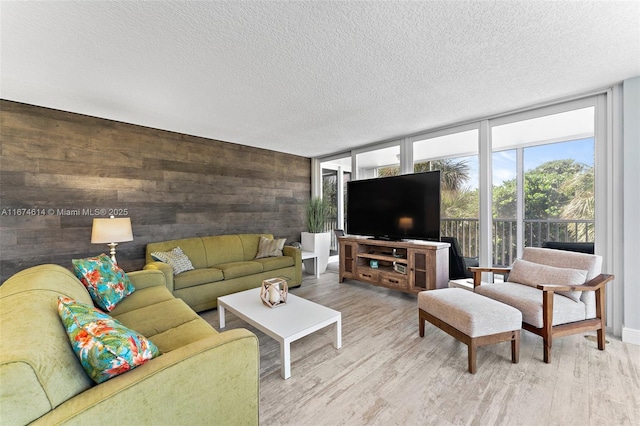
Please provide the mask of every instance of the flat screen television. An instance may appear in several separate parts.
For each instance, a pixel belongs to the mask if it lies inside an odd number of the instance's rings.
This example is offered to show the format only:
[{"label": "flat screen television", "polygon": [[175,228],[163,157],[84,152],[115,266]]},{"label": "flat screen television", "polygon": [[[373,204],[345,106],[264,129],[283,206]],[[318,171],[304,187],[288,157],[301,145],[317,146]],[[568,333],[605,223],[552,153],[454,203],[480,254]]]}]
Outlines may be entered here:
[{"label": "flat screen television", "polygon": [[440,171],[427,172],[380,178],[351,181],[347,183],[347,234],[369,236],[376,239],[407,240],[415,239],[435,241],[440,241],[440,210],[441,192]]}]

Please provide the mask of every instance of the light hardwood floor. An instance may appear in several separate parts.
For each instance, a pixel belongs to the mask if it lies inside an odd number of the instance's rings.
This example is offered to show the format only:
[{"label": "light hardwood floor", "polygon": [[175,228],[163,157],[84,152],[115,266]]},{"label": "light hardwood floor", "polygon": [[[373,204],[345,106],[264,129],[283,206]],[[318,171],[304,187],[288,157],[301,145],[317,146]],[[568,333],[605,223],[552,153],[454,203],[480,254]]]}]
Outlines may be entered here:
[{"label": "light hardwood floor", "polygon": [[[477,357],[478,372],[474,376],[467,372],[467,347],[427,322],[424,339],[418,336],[417,297],[352,281],[339,284],[335,265],[317,279],[306,274],[302,286],[291,293],[341,311],[343,347],[339,350],[333,348],[331,326],[291,344],[292,377],[285,381],[280,376],[279,347],[275,341],[231,314],[227,315],[227,329],[245,327],[258,334],[261,354],[260,421],[262,425],[604,425],[640,425],[640,346],[622,343],[619,338],[609,335],[606,351],[599,351],[595,343],[582,334],[554,339],[551,364],[542,363],[542,339],[523,330],[519,364],[511,364],[509,342],[480,348]],[[201,313],[219,331],[217,309]]]}]

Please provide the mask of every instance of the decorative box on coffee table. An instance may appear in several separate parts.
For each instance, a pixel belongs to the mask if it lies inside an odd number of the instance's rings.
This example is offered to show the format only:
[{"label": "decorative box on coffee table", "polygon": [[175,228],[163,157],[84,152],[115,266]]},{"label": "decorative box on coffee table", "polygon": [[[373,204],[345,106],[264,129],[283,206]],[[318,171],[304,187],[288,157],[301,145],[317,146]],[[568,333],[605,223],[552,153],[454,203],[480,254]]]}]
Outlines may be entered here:
[{"label": "decorative box on coffee table", "polygon": [[288,288],[286,279],[278,277],[264,280],[262,282],[260,293],[260,298],[265,305],[271,308],[283,305],[287,300]]}]

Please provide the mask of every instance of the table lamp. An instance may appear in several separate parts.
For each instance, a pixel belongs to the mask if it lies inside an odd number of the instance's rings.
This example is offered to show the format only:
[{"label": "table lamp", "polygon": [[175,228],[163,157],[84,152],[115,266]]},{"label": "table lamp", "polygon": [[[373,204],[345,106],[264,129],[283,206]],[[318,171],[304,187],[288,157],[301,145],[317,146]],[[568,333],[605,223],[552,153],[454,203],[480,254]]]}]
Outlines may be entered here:
[{"label": "table lamp", "polygon": [[110,252],[111,258],[114,264],[117,264],[116,257],[116,247],[119,242],[133,241],[133,236],[130,218],[116,218],[112,216],[109,218],[94,218],[93,221],[91,241],[92,244],[106,243],[110,248]]}]

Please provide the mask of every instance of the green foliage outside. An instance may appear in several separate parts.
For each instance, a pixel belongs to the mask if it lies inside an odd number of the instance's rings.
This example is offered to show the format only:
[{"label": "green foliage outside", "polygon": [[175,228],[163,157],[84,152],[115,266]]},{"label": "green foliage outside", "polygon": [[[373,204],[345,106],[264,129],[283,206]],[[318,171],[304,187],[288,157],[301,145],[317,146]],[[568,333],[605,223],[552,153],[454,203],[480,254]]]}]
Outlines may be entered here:
[{"label": "green foliage outside", "polygon": [[[526,171],[524,177],[525,219],[553,219],[592,220],[594,216],[594,168],[578,163],[572,159],[548,161],[531,170]],[[445,159],[441,160],[415,163],[414,172],[442,170],[442,218],[478,218],[479,198],[478,190],[469,186],[469,167],[466,160]],[[517,182],[515,178],[504,182],[499,186],[493,186],[493,214],[496,219],[512,219],[516,217],[516,205],[517,199],[516,188]],[[392,166],[379,169],[379,177],[399,175],[399,167]]]},{"label": "green foliage outside", "polygon": [[[525,219],[594,219],[594,175],[593,168],[578,163],[570,159],[548,161],[533,169],[526,171],[524,177]],[[493,212],[495,218],[516,218],[516,180],[512,179],[504,182],[499,186],[494,186],[493,193]]]},{"label": "green foliage outside", "polygon": [[[570,159],[548,161],[531,170],[527,170],[524,175],[524,206],[525,220],[551,220],[555,219],[574,220],[593,220],[595,211],[594,196],[594,169]],[[516,179],[511,179],[493,188],[493,214],[496,219],[516,219]],[[557,229],[555,239],[569,241],[593,241],[595,237],[593,224],[585,223],[579,223],[572,227]],[[544,239],[547,232],[546,228],[537,229],[531,227],[531,235],[525,237],[535,240]]]}]

